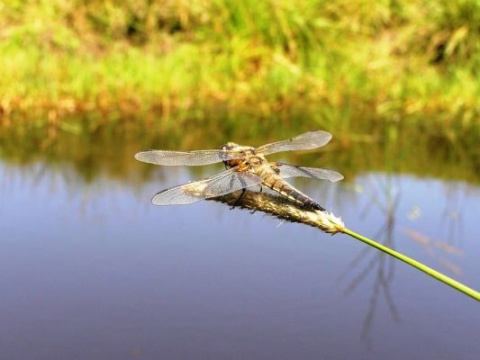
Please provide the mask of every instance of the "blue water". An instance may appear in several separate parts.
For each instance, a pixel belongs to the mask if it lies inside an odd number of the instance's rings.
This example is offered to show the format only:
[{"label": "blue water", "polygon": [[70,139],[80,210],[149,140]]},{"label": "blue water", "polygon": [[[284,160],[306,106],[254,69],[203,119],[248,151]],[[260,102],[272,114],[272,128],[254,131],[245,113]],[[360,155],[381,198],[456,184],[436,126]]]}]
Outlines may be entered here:
[{"label": "blue water", "polygon": [[[194,175],[182,170],[168,171],[146,183],[132,179],[112,179],[100,176],[87,184],[72,169],[39,164],[21,167],[0,164],[0,289],[0,359],[426,359],[477,359],[480,352],[480,303],[410,267],[344,235],[330,236],[303,225],[286,223],[259,213],[254,214],[206,201],[187,206],[157,207],[150,204],[150,198],[157,190],[192,179]],[[299,187],[343,219],[349,228],[382,242],[480,291],[479,188],[465,183],[380,174],[365,174],[336,184],[314,181],[298,183]]]}]

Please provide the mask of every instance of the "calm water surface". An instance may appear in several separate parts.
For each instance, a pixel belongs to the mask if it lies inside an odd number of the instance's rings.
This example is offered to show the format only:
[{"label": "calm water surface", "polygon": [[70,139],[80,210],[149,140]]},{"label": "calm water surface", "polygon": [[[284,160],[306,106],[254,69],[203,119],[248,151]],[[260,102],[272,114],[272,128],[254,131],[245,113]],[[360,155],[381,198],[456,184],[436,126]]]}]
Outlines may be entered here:
[{"label": "calm water surface", "polygon": [[[477,359],[480,352],[480,304],[414,269],[344,235],[330,236],[301,225],[285,223],[258,213],[229,209],[222,205],[204,201],[190,206],[156,207],[150,204],[150,198],[156,191],[197,176],[180,169],[169,169],[150,182],[112,180],[101,176],[87,184],[79,179],[73,170],[39,164],[22,167],[0,164],[0,230],[0,285],[2,292],[0,303],[0,359],[426,359]],[[340,184],[303,182],[298,185],[357,231],[380,241],[476,289],[480,289],[479,188],[465,183],[380,174],[366,174]]]}]

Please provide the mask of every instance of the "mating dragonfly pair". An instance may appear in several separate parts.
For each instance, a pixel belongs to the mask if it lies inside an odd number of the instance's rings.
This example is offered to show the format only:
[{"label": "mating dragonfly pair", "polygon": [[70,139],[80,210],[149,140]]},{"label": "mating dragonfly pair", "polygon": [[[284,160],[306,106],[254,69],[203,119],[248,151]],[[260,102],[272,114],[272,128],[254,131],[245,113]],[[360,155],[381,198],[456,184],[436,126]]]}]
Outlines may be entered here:
[{"label": "mating dragonfly pair", "polygon": [[324,210],[319,204],[284,180],[285,178],[298,177],[303,177],[328,180],[334,182],[343,179],[342,175],[336,171],[318,168],[302,167],[276,161],[270,162],[264,156],[279,152],[314,149],[326,145],[332,137],[330,133],[323,131],[314,131],[302,134],[287,140],[275,142],[258,147],[243,146],[230,142],[224,145],[220,149],[208,150],[200,150],[187,152],[163,150],[148,150],[137,153],[134,157],[140,161],[157,165],[172,166],[197,166],[223,162],[227,169],[219,174],[203,179],[160,191],[152,199],[153,204],[158,205],[189,204],[201,200],[225,195],[236,191],[254,187],[267,187],[278,194],[307,209],[318,210]]}]

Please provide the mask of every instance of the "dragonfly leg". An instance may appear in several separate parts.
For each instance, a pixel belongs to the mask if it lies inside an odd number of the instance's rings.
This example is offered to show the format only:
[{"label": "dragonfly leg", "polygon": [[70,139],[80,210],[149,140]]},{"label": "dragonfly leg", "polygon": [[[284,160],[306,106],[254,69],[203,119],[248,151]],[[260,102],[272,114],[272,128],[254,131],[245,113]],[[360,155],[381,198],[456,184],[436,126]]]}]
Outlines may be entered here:
[{"label": "dragonfly leg", "polygon": [[244,189],[243,187],[242,192],[231,207],[230,210],[234,209],[239,203],[239,202],[243,196],[246,191],[245,187]]},{"label": "dragonfly leg", "polygon": [[[263,191],[263,186],[260,185],[259,188],[260,188],[259,191],[261,194]],[[249,213],[251,214],[253,214],[258,210],[254,209]],[[243,197],[243,192],[242,195]]]}]

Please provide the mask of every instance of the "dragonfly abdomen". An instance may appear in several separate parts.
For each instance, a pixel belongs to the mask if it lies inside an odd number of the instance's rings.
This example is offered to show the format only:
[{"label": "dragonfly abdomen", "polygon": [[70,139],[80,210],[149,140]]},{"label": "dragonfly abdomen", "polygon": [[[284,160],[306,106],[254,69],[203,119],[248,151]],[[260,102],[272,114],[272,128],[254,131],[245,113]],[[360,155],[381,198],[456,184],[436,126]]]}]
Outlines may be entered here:
[{"label": "dragonfly abdomen", "polygon": [[270,173],[263,177],[263,185],[268,187],[274,191],[291,200],[309,209],[312,209],[324,211],[325,209],[316,202],[311,199],[307,196],[286,182],[280,177],[275,173]]}]

